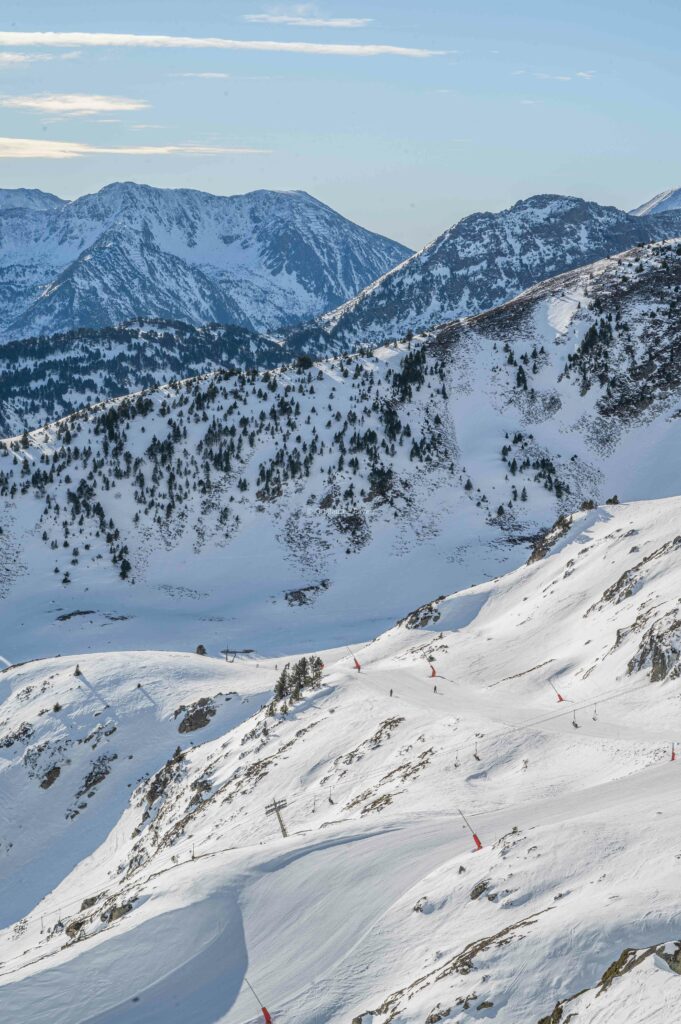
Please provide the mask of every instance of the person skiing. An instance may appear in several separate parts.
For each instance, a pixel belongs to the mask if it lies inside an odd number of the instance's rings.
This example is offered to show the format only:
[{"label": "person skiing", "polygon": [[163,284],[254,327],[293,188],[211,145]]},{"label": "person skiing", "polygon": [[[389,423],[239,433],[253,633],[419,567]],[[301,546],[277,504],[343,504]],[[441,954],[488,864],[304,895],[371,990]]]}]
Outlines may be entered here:
[{"label": "person skiing", "polygon": [[437,685],[434,685],[434,688],[433,692],[435,693],[439,692],[437,690]]},{"label": "person skiing", "polygon": [[389,692],[390,693],[390,697],[394,696],[393,695],[393,689],[391,688]]}]

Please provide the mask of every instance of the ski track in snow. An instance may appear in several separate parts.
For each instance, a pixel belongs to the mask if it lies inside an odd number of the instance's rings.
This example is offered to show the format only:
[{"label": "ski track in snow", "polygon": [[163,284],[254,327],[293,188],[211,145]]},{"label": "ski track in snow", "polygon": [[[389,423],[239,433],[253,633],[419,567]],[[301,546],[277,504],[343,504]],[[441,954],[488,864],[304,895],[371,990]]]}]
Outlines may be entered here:
[{"label": "ski track in snow", "polygon": [[[265,712],[282,660],[222,662],[198,655],[149,652],[69,656],[8,668],[0,674],[0,810],[6,822],[0,853],[5,931],[0,931],[0,1008],[12,1024],[245,1024],[259,1019],[244,980],[246,973],[276,1019],[294,1024],[345,1024],[358,1015],[364,1024],[421,1024],[438,1005],[459,1023],[491,1016],[506,1024],[534,1024],[560,1000],[587,989],[573,1004],[586,1024],[669,1024],[676,1011],[678,978],[658,956],[649,957],[594,998],[599,977],[624,949],[671,942],[681,936],[678,902],[679,764],[670,761],[671,742],[678,737],[679,622],[678,498],[582,512],[546,558],[424,609],[418,630],[398,625],[368,644],[320,652],[326,665],[320,689],[306,692],[287,714]],[[103,754],[116,755],[74,818],[64,816],[84,775]],[[199,732],[178,734],[178,720],[201,697],[210,697],[216,712]],[[263,809],[274,797],[286,797],[287,840]],[[667,674],[652,681],[649,640],[653,628]],[[45,790],[38,785],[43,772],[58,762],[62,774]],[[484,844],[478,853],[458,813],[460,806]],[[107,908],[128,902],[133,909],[107,924]],[[33,732],[1,745],[25,723]],[[168,776],[162,786],[154,781],[165,762]],[[173,762],[178,741],[186,754]]]}]

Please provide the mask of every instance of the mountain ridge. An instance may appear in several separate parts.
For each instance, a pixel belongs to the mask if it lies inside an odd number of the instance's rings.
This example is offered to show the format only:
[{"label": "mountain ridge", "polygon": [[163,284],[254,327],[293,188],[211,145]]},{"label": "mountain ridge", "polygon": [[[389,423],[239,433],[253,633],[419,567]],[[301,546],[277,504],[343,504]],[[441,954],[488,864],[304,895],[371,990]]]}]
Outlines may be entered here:
[{"label": "mountain ridge", "polygon": [[290,330],[290,335],[301,340],[323,338],[332,350],[348,349],[357,343],[374,342],[433,327],[442,322],[479,313],[504,303],[540,281],[627,249],[632,245],[681,235],[681,213],[673,212],[637,218],[613,207],[607,207],[575,197],[548,194],[532,196],[499,213],[477,213],[467,216],[338,308],[320,316],[314,323]]},{"label": "mountain ridge", "polygon": [[130,183],[112,183],[95,193],[67,202],[41,193],[39,198],[13,200],[7,190],[0,205],[0,293],[5,311],[0,321],[0,336],[6,340],[85,327],[110,326],[138,317],[182,320],[195,324],[221,322],[262,332],[307,318],[336,304],[339,297],[347,298],[410,251],[405,247],[356,225],[307,193],[260,190],[240,196],[222,197],[190,189],[163,189]]}]

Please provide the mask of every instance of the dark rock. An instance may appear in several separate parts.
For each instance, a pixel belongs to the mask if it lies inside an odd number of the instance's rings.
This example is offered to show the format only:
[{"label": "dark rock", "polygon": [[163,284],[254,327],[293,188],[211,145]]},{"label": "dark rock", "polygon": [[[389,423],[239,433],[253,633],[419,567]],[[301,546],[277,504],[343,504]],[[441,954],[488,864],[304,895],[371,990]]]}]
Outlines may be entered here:
[{"label": "dark rock", "polygon": [[46,789],[50,788],[59,776],[61,772],[61,768],[56,765],[47,770],[40,783],[41,788]]}]

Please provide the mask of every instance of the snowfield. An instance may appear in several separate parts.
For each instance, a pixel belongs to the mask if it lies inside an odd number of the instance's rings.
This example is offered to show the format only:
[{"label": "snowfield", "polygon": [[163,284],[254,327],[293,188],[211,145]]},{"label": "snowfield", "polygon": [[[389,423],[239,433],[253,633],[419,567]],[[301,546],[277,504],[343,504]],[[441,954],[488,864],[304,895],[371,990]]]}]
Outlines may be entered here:
[{"label": "snowfield", "polygon": [[[585,509],[558,524],[530,565],[426,605],[369,643],[322,652],[322,680],[274,689],[285,661],[146,651],[71,655],[9,667],[0,674],[0,880],[0,1009],[11,1024],[245,1024],[263,1019],[244,981],[246,974],[276,1021],[291,1024],[429,1024],[493,1019],[506,1024],[672,1024],[679,1004],[681,917],[679,906],[679,766],[671,747],[679,740],[679,679],[681,675],[681,498]],[[286,839],[266,806],[282,799]],[[478,852],[459,812],[461,808],[483,844]]]}]

